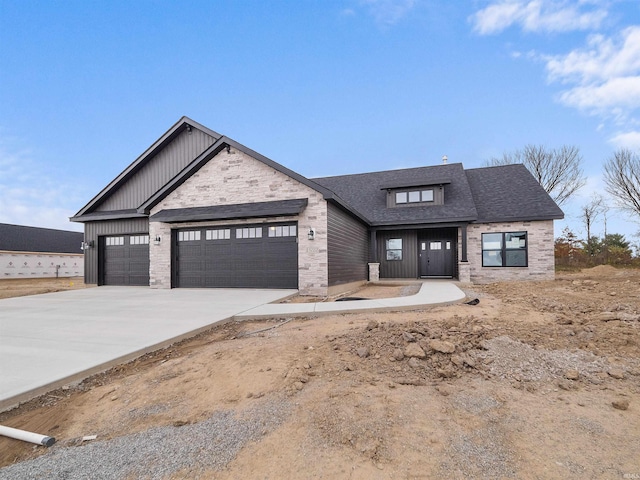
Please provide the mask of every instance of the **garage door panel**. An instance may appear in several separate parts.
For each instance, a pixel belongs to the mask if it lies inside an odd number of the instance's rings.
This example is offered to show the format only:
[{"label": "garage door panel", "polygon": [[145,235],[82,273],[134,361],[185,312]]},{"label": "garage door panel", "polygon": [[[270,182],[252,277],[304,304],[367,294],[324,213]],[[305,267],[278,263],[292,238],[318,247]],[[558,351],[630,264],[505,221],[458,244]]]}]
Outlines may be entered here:
[{"label": "garage door panel", "polygon": [[133,285],[142,286],[149,285],[149,252],[148,235],[122,235],[111,237],[104,237],[100,243],[102,259],[102,284],[124,286]]},{"label": "garage door panel", "polygon": [[[230,238],[207,240],[206,229],[200,229],[200,241],[177,241],[174,246],[176,250],[174,270],[175,287],[195,287],[286,288],[297,288],[298,279],[297,264],[297,240],[295,236],[278,238],[268,237],[268,226],[244,226],[242,227],[221,227],[230,229]],[[246,234],[247,230],[251,232],[252,238],[236,238],[236,228],[244,228],[242,234]],[[198,244],[201,249],[187,248],[190,244]],[[200,278],[199,283],[194,277]],[[184,233],[181,238],[187,238]]]}]

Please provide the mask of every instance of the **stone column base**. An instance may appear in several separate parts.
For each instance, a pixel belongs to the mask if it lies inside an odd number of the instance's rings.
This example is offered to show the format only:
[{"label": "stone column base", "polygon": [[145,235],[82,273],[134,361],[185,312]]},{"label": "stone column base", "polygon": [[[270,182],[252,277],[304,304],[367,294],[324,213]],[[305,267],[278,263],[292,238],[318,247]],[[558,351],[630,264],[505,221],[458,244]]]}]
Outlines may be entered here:
[{"label": "stone column base", "polygon": [[458,266],[459,280],[461,282],[469,283],[471,282],[470,273],[470,266],[469,262],[464,262],[460,261]]},{"label": "stone column base", "polygon": [[371,282],[375,282],[379,281],[380,277],[379,272],[380,263],[368,263],[369,271],[369,281]]}]

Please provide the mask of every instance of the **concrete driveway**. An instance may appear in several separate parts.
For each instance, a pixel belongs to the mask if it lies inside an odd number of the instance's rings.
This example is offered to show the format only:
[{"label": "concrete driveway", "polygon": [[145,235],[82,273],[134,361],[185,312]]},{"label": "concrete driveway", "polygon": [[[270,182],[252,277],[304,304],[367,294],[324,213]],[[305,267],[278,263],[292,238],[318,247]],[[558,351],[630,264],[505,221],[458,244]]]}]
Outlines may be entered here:
[{"label": "concrete driveway", "polygon": [[0,300],[0,411],[64,385],[193,335],[216,323],[260,306],[294,294],[295,290],[230,289],[183,289],[161,290],[144,287],[100,287],[79,290]]}]

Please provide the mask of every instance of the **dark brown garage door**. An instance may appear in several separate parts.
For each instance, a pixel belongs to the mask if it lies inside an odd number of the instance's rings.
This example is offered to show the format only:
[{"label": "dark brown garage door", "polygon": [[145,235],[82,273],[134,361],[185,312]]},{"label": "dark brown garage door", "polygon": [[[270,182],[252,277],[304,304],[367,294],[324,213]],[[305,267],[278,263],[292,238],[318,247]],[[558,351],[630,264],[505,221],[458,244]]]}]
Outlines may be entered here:
[{"label": "dark brown garage door", "polygon": [[102,256],[102,285],[126,285],[149,286],[149,235],[143,235],[119,235],[100,238],[100,245]]},{"label": "dark brown garage door", "polygon": [[269,224],[267,225],[250,225],[180,230],[174,233],[173,276],[174,286],[191,288],[196,287],[210,287],[277,288],[298,288],[297,235],[297,224]]}]

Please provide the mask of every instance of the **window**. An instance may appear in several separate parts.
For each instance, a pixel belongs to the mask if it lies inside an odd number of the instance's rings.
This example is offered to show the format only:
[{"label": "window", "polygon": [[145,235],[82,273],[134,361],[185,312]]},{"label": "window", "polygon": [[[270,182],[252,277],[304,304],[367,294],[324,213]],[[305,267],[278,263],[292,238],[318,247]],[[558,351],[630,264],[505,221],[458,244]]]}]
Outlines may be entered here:
[{"label": "window", "polygon": [[206,240],[221,240],[230,239],[230,229],[217,229],[215,230],[206,230],[205,237]]},{"label": "window", "polygon": [[124,238],[125,237],[122,236],[118,237],[106,237],[105,242],[106,246],[120,246],[124,245]]},{"label": "window", "polygon": [[236,228],[236,239],[257,238],[262,238],[262,227],[246,227],[244,228]]},{"label": "window", "polygon": [[297,234],[297,229],[295,225],[285,225],[283,226],[270,226],[268,230],[268,237],[295,237]]},{"label": "window", "polygon": [[178,233],[178,241],[182,242],[185,241],[200,241],[201,237],[201,232],[199,231],[181,231],[179,232]]},{"label": "window", "polygon": [[386,260],[391,261],[402,261],[402,239],[387,239],[386,242]]},{"label": "window", "polygon": [[149,244],[149,235],[132,235],[134,236],[130,236],[130,245],[145,245]]},{"label": "window", "polygon": [[395,201],[396,205],[400,204],[413,203],[434,202],[434,194],[432,189],[427,190],[415,190],[399,192],[395,192]]},{"label": "window", "polygon": [[527,232],[506,232],[504,233],[488,233],[482,234],[482,263],[483,267],[528,267],[527,238]]}]

